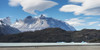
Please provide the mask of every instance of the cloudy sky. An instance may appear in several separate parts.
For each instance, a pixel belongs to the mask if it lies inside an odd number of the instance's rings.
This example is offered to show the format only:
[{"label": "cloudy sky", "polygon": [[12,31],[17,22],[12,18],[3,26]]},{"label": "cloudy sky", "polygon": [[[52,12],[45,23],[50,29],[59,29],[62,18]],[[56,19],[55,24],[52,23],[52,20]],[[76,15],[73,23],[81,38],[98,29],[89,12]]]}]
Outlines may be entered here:
[{"label": "cloudy sky", "polygon": [[100,0],[0,0],[0,18],[6,18],[4,17],[10,16],[13,23],[16,19],[22,19],[29,15],[34,16],[32,17],[36,16],[35,17],[41,14],[45,14],[46,16],[58,19],[66,22],[67,23],[68,23],[73,26],[78,30],[85,29],[83,28],[94,29],[100,29]]}]

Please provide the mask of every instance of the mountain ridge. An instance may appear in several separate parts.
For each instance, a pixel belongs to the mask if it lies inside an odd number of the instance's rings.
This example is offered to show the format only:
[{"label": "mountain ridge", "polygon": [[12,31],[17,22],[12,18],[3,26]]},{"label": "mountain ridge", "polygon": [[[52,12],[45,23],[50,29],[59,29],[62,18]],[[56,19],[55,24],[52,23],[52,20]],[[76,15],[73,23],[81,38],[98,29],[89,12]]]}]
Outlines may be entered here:
[{"label": "mountain ridge", "polygon": [[47,17],[46,17],[42,15],[41,16],[37,18],[33,18],[32,16],[28,16],[23,20],[17,20],[13,25],[12,23],[12,27],[14,27],[22,31],[22,32],[25,31],[30,31],[41,30],[47,28],[59,28],[63,29],[67,31],[75,31],[77,30],[73,27],[69,25],[69,24],[59,20]]}]

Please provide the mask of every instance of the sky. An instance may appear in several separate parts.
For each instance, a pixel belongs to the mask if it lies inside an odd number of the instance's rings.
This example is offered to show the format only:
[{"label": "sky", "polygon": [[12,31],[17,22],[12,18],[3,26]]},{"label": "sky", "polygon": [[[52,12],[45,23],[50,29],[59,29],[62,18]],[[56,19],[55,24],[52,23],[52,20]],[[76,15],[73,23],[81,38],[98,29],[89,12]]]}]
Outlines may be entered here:
[{"label": "sky", "polygon": [[12,22],[14,23],[16,19],[24,19],[25,17],[30,15],[34,17],[41,15],[39,14],[44,14],[49,17],[50,17],[64,21],[69,24],[76,28],[77,30],[86,29],[84,28],[91,29],[100,29],[100,0],[0,0],[0,18],[4,18],[9,16],[10,17]]}]

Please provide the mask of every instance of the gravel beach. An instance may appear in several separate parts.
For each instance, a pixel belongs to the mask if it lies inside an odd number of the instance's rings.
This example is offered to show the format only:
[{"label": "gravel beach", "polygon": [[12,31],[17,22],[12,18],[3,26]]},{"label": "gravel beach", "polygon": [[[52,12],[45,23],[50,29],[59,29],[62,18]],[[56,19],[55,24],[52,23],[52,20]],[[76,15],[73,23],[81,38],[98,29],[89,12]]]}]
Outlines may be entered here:
[{"label": "gravel beach", "polygon": [[0,50],[100,50],[100,46],[49,46],[47,47],[0,47]]}]

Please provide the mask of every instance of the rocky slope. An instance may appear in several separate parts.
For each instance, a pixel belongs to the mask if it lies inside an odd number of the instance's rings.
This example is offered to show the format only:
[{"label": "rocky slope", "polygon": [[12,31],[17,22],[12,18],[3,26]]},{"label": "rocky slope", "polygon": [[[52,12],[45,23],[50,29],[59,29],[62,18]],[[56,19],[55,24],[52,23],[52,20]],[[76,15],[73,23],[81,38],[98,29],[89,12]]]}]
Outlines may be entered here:
[{"label": "rocky slope", "polygon": [[3,35],[14,34],[20,33],[21,32],[17,29],[12,27],[1,20],[0,21],[0,35]]}]

